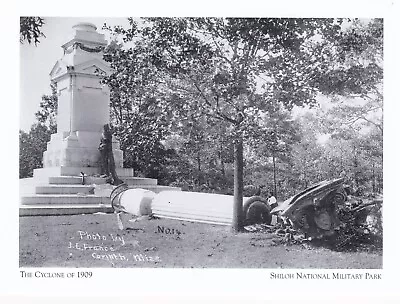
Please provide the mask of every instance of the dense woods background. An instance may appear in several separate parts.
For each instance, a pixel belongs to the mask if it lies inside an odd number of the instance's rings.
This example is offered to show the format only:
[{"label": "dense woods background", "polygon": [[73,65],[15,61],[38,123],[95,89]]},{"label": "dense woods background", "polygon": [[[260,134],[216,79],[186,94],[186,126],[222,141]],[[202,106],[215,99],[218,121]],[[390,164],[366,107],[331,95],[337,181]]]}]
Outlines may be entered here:
[{"label": "dense woods background", "polygon": [[[358,195],[383,191],[383,19],[333,19],[180,18],[153,18],[135,19],[129,18],[130,28],[103,26],[112,38],[103,56],[116,72],[103,80],[111,88],[111,120],[115,136],[119,139],[124,153],[124,166],[134,168],[135,174],[159,179],[160,184],[179,186],[187,190],[233,194],[234,161],[240,146],[243,150],[243,184],[260,187],[263,195],[273,190],[280,201],[313,183],[326,179],[345,177],[347,183]],[[29,132],[20,131],[20,178],[32,176],[33,169],[41,166],[42,154],[50,137],[56,130],[57,96],[53,87],[53,94],[42,98],[36,121]],[[21,43],[26,36],[37,44],[41,33],[35,29],[35,35],[29,35],[26,21],[21,29]]]}]

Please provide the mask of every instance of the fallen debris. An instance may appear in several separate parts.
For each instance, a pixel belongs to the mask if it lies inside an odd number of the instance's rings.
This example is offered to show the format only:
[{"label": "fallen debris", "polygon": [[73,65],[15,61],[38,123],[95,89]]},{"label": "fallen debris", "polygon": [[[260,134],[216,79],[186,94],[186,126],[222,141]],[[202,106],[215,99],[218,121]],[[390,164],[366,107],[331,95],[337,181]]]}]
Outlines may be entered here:
[{"label": "fallen debris", "polygon": [[333,235],[340,225],[338,218],[338,207],[346,201],[346,195],[343,186],[344,178],[327,181],[323,181],[310,187],[290,198],[271,211],[272,214],[276,214],[291,221],[293,228],[301,230],[307,237],[316,238],[322,238],[328,236]]},{"label": "fallen debris", "polygon": [[281,217],[276,225],[260,224],[249,225],[244,227],[245,231],[252,233],[264,233],[273,234],[279,237],[272,240],[273,245],[292,245],[299,244],[308,249],[312,248],[312,245],[328,247],[337,251],[360,250],[378,250],[382,248],[383,231],[382,224],[382,209],[383,197],[366,198],[354,197],[350,197],[346,202],[338,207],[337,214],[340,224],[333,234],[327,234],[317,237],[308,236],[301,227],[294,228],[295,226],[289,218]]},{"label": "fallen debris", "polygon": [[337,232],[333,241],[336,250],[347,250],[365,246],[368,246],[373,249],[378,249],[382,248],[383,242],[382,209],[383,201],[382,197],[369,198],[355,197],[350,197],[348,201],[339,209],[339,217],[343,224]]},{"label": "fallen debris", "polygon": [[287,245],[301,244],[306,241],[310,241],[302,233],[297,230],[293,229],[291,223],[287,221],[279,221],[275,226],[264,224],[257,224],[245,226],[244,229],[249,232],[254,233],[262,233],[275,234],[278,238],[272,239],[273,245],[278,245],[282,244]]}]

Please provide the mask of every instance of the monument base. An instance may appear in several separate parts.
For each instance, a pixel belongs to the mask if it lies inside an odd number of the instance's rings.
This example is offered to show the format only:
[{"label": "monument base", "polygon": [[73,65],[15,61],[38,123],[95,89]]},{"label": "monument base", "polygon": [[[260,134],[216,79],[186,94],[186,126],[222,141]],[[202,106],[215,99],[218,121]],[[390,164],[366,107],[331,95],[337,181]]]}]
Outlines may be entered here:
[{"label": "monument base", "polygon": [[[57,167],[48,167],[44,168],[34,169],[34,177],[39,179],[40,178],[45,178],[55,176],[81,176],[81,172],[88,176],[93,176],[100,175],[101,171],[100,167],[86,167],[82,166],[78,167],[64,166]],[[116,168],[116,172],[119,177],[124,178],[133,176],[133,169],[129,168]]]},{"label": "monument base", "polygon": [[[57,215],[80,214],[100,212],[106,213],[113,212],[111,205],[110,196],[111,190],[107,191],[95,191],[98,186],[106,184],[106,178],[100,176],[100,167],[74,167],[60,166],[58,167],[39,168],[34,170],[34,177],[30,178],[20,179],[20,216],[41,215]],[[137,188],[150,190],[156,193],[163,191],[174,190],[181,190],[178,188],[158,185],[157,180],[155,179],[133,176],[133,169],[127,168],[117,168],[116,170],[119,177],[131,188]],[[112,188],[111,184],[108,188]]]},{"label": "monument base", "polygon": [[[77,132],[60,132],[51,135],[51,140],[47,144],[47,149],[43,154],[43,165],[45,168],[50,167],[57,167],[61,166],[68,167],[95,167],[99,166],[100,152],[98,149],[101,137],[101,132],[75,131]],[[118,141],[114,137],[112,142],[114,159],[116,168],[123,168],[123,152],[120,150]]]}]

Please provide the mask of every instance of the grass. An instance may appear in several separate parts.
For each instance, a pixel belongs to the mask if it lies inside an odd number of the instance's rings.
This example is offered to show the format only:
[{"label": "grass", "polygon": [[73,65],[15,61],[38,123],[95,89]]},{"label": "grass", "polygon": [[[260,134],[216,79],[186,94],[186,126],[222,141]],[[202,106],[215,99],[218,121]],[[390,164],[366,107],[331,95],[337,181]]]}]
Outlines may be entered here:
[{"label": "grass", "polygon": [[296,245],[286,246],[275,241],[281,237],[270,233],[233,233],[229,227],[164,219],[143,219],[130,223],[129,229],[119,231],[115,214],[93,214],[89,215],[20,217],[20,267],[113,267],[132,268],[136,267],[165,268],[287,268],[306,269],[310,268],[327,269],[382,269],[382,252],[355,251],[349,252],[336,252],[323,247]]}]

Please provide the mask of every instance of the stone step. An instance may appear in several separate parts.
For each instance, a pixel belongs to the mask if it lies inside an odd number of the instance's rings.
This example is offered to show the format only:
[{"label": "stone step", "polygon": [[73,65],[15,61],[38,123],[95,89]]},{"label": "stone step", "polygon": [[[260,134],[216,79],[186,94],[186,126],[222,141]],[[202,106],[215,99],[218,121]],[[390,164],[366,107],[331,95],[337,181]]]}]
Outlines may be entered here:
[{"label": "stone step", "polygon": [[[48,184],[72,184],[76,185],[82,183],[82,178],[79,176],[54,176],[48,178]],[[142,177],[121,177],[122,180],[129,185],[134,185],[138,184],[143,185],[157,185],[157,179],[146,178]],[[84,178],[84,182],[86,185],[99,184],[106,184],[106,178],[97,177],[93,176],[87,176]]]},{"label": "stone step", "polygon": [[94,186],[90,185],[37,185],[35,188],[35,193],[38,194],[93,194],[94,188]]},{"label": "stone step", "polygon": [[19,209],[19,216],[28,216],[51,215],[68,215],[87,214],[91,214],[99,212],[106,213],[112,213],[113,209],[110,204],[106,205],[100,204],[84,204],[64,205],[66,204],[60,205],[55,204],[53,205],[21,205]]},{"label": "stone step", "polygon": [[[53,185],[57,185],[67,187],[81,185],[82,181],[82,178],[77,176],[56,176],[54,177],[32,178],[25,178],[19,180],[19,192],[20,196],[44,193],[42,194],[61,193],[78,193],[83,191],[83,193],[89,193],[91,190],[81,188],[84,190],[79,189],[75,190],[67,189],[63,192],[61,188],[52,187]],[[141,187],[149,185],[150,186],[157,186],[157,180],[153,179],[138,177],[127,177],[122,180],[129,185],[128,186],[135,186]],[[106,184],[106,178],[94,177],[88,176],[90,177],[85,177],[85,186],[89,187],[95,185],[102,185]],[[50,190],[46,190],[46,186],[51,188]],[[38,191],[37,187],[41,187]],[[60,191],[56,190],[60,188]]]},{"label": "stone step", "polygon": [[110,197],[99,196],[90,194],[89,195],[57,194],[51,195],[47,194],[33,194],[28,196],[22,196],[20,199],[20,204],[23,205],[63,205],[80,204],[84,205],[85,204],[110,204]]},{"label": "stone step", "polygon": [[[45,184],[35,185],[33,193],[32,190],[30,193],[26,191],[24,192],[23,196],[27,196],[31,194],[53,195],[58,194],[73,194],[77,195],[82,194],[98,194],[94,192],[95,186],[93,185],[75,185],[71,184],[69,185],[51,184],[49,185]],[[140,188],[149,190],[158,193],[162,191],[168,191],[173,190],[178,191],[181,189],[175,187],[155,185],[140,184],[129,185],[129,188]],[[106,194],[98,196],[109,196],[108,192]],[[111,193],[111,189],[108,191]]]},{"label": "stone step", "polygon": [[[34,169],[34,178],[43,178],[55,176],[79,176],[82,171],[87,175],[93,175],[100,174],[100,167],[67,167],[61,166],[59,167],[50,167]],[[133,177],[133,168],[116,168],[116,172],[118,176],[122,178],[125,177]]]}]

